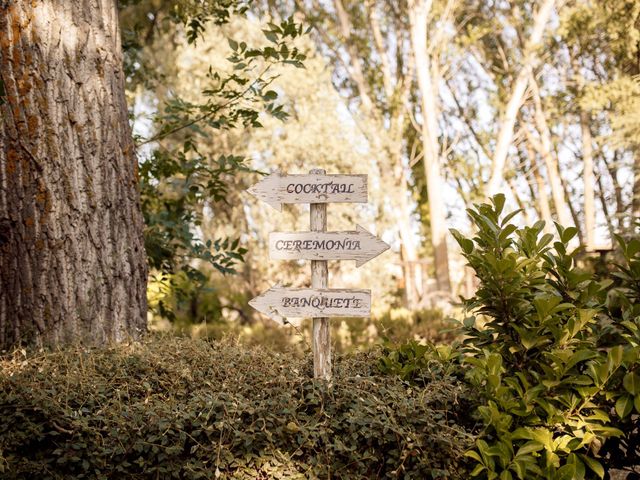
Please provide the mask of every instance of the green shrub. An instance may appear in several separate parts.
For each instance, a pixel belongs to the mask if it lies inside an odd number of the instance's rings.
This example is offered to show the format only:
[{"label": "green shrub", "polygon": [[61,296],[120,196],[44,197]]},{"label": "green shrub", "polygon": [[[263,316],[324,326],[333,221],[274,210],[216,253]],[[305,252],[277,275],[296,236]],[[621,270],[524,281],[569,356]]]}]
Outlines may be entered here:
[{"label": "green shrub", "polygon": [[452,345],[441,344],[437,345],[432,343],[422,344],[414,340],[403,344],[388,344],[383,348],[383,352],[378,361],[378,369],[385,374],[396,375],[406,381],[410,381],[415,384],[427,385],[439,378],[447,378],[455,381],[460,370],[460,362],[462,358],[456,344]]},{"label": "green shrub", "polygon": [[640,396],[640,239],[618,239],[625,261],[615,270],[613,279],[597,279],[576,266],[576,251],[569,252],[569,244],[577,229],[557,227],[559,240],[543,232],[544,223],[540,222],[530,227],[518,228],[510,222],[517,212],[501,217],[505,197],[497,194],[490,203],[477,206],[469,214],[477,230],[473,239],[464,238],[457,230],[453,232],[468,262],[480,280],[480,285],[474,297],[466,301],[466,306],[475,315],[464,320],[466,338],[463,344],[467,377],[483,399],[477,410],[485,428],[469,455],[476,463],[472,475],[492,479],[575,479],[603,477],[607,468],[631,466],[638,463]]},{"label": "green shrub", "polygon": [[222,478],[245,479],[289,478],[293,479],[322,478],[368,479],[373,478],[460,478],[464,469],[464,451],[473,446],[473,437],[454,422],[466,412],[460,411],[466,388],[451,379],[436,378],[425,388],[414,388],[396,377],[380,375],[376,368],[378,353],[364,353],[336,358],[334,367],[335,377],[333,389],[309,378],[313,369],[309,358],[245,347],[229,341],[217,342],[167,337],[151,337],[144,342],[101,349],[73,349],[50,353],[17,352],[0,362],[0,476],[7,479],[50,478]]}]

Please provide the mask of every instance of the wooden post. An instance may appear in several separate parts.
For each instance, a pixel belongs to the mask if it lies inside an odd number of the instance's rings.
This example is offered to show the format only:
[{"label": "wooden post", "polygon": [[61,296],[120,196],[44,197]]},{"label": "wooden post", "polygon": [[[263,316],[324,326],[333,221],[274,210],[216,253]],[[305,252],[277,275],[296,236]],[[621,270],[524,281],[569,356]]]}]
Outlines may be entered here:
[{"label": "wooden post", "polygon": [[[313,330],[312,341],[314,361],[314,377],[323,379],[327,381],[331,381],[331,352],[330,329],[329,318],[323,317],[313,318]],[[327,228],[327,207],[326,203],[310,203],[310,231],[326,232]],[[326,260],[311,260],[311,274],[312,288],[328,288],[328,266]],[[323,169],[314,169],[309,172],[311,174],[324,174],[327,172]]]}]

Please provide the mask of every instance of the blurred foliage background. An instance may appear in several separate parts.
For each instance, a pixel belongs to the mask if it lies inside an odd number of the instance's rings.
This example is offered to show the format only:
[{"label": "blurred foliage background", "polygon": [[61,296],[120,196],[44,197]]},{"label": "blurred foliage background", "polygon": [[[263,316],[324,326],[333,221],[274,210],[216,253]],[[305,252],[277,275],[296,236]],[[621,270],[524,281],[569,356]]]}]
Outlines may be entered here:
[{"label": "blurred foliage background", "polygon": [[137,141],[150,273],[149,295],[151,328],[217,338],[231,332],[250,342],[299,346],[309,341],[307,324],[281,329],[249,308],[247,301],[277,282],[293,286],[307,286],[310,268],[303,262],[269,261],[267,245],[268,232],[308,230],[308,206],[288,205],[281,214],[247,194],[245,189],[275,169],[295,174],[322,167],[330,173],[363,173],[369,175],[369,205],[329,205],[329,230],[352,229],[358,223],[393,246],[391,250],[358,269],[350,262],[330,262],[330,286],[372,288],[372,319],[344,319],[332,325],[337,350],[351,350],[387,339],[452,340],[446,317],[455,314],[460,297],[473,295],[477,282],[447,230],[473,231],[463,211],[497,191],[505,192],[507,207],[521,208],[520,224],[544,220],[546,232],[554,232],[553,222],[578,228],[574,246],[583,246],[582,263],[596,269],[613,254],[612,232],[629,233],[634,219],[640,217],[640,119],[637,112],[640,89],[640,3],[636,0],[594,0],[489,2],[484,0],[385,1],[307,0],[130,0],[119,2],[129,102]]}]

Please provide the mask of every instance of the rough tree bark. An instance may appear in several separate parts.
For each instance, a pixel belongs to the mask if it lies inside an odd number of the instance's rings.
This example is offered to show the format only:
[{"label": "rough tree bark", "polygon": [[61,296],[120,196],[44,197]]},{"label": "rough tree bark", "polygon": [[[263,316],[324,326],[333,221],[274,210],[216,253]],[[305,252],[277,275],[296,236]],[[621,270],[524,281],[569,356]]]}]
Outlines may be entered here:
[{"label": "rough tree bark", "polygon": [[124,81],[116,0],[41,0],[34,1],[0,2],[0,75],[7,92],[7,103],[0,108],[0,348],[25,343],[50,345],[77,341],[94,344],[134,337],[146,329],[146,259],[143,242],[143,223],[139,203],[136,162],[124,93]]}]

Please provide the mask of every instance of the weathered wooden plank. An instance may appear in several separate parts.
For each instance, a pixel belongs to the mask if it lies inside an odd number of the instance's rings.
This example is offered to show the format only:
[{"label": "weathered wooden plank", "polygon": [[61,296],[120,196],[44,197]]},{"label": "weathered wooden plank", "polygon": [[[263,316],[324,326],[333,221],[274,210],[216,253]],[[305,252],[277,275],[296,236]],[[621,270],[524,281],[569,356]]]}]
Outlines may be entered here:
[{"label": "weathered wooden plank", "polygon": [[247,190],[251,194],[272,206],[277,210],[281,210],[281,203],[291,204],[302,203],[364,203],[368,202],[367,183],[367,174],[351,174],[347,175],[311,173],[307,174],[285,174],[276,172],[262,179]]},{"label": "weathered wooden plank", "polygon": [[286,318],[348,317],[369,317],[371,308],[371,290],[306,288],[287,288],[277,285],[248,302],[252,307],[276,321],[283,324]]},{"label": "weathered wooden plank", "polygon": [[[330,328],[330,320],[327,316],[323,315],[320,317],[314,315],[312,329],[312,346],[314,358],[314,378],[320,378],[330,382],[331,379],[331,366],[332,362],[331,353]],[[322,203],[317,202],[310,205],[310,230],[314,232],[324,233],[327,229],[327,205]],[[328,265],[327,261],[319,260],[311,260],[311,275],[312,287],[315,289],[326,289],[328,286]],[[327,172],[323,169],[314,169],[309,172],[310,175],[315,175],[324,176]]]},{"label": "weathered wooden plank", "polygon": [[355,231],[329,232],[272,232],[269,236],[269,253],[271,259],[282,260],[295,260],[299,259],[314,260],[355,260],[358,267],[390,248],[388,244],[370,233],[358,224]]}]

